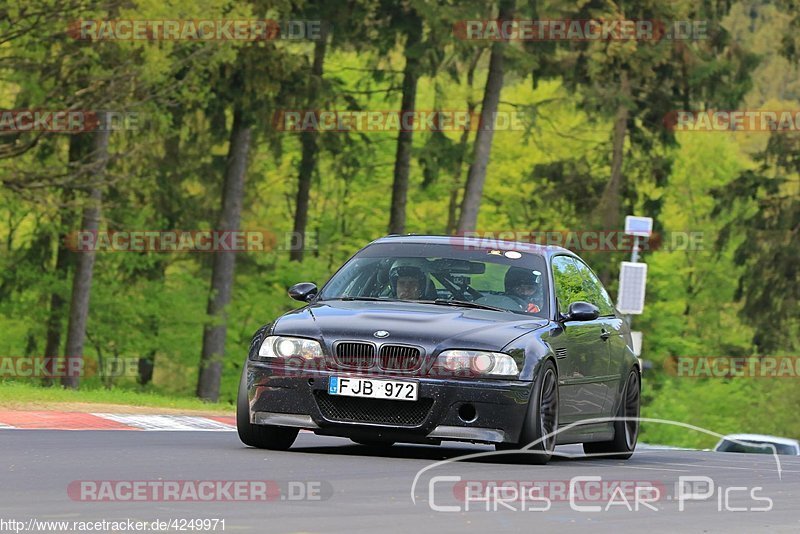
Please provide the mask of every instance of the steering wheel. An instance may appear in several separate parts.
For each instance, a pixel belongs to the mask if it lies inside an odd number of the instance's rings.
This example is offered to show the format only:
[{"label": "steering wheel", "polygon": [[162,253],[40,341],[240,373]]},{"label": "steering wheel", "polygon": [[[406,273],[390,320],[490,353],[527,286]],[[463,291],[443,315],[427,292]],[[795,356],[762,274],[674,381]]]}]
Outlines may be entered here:
[{"label": "steering wheel", "polygon": [[[520,310],[529,313],[537,313],[541,311],[541,307],[537,304],[537,300],[535,298],[531,300],[525,299],[516,295],[512,295],[506,294],[506,296],[516,303],[520,308]],[[536,309],[531,309],[532,306]]]},{"label": "steering wheel", "polygon": [[[451,280],[446,276],[439,273],[432,273],[434,277],[454,295],[457,300],[472,301],[483,295],[467,285],[463,290],[460,288]],[[465,290],[467,291],[471,290],[479,295],[472,299],[468,298]]]}]

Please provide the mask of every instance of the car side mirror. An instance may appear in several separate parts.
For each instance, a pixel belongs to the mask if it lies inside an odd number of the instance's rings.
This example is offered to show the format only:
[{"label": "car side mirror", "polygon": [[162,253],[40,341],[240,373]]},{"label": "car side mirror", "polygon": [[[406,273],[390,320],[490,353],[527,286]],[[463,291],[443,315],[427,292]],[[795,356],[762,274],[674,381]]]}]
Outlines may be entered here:
[{"label": "car side mirror", "polygon": [[318,292],[318,287],[313,283],[307,282],[303,282],[291,286],[288,290],[288,294],[292,299],[303,302],[307,302],[313,299]]},{"label": "car side mirror", "polygon": [[599,316],[599,308],[596,306],[590,303],[582,301],[577,301],[572,303],[569,307],[568,313],[563,317],[565,321],[589,321],[597,319]]}]

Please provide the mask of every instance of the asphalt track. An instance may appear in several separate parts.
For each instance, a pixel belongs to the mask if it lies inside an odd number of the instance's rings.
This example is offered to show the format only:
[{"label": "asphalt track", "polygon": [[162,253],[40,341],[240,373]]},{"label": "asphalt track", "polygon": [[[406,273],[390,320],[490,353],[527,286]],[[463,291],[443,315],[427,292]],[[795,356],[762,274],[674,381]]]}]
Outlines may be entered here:
[{"label": "asphalt track", "polygon": [[[244,448],[234,432],[183,432],[0,430],[0,456],[3,465],[0,486],[0,519],[29,520],[109,521],[211,518],[225,519],[225,532],[485,532],[763,532],[800,532],[800,458],[780,457],[781,473],[772,455],[725,454],[700,451],[641,449],[628,461],[588,458],[556,459],[546,466],[519,465],[510,458],[491,458],[447,463],[420,474],[415,493],[416,503],[411,498],[412,483],[420,470],[441,460],[492,449],[486,446],[462,444],[439,446],[397,445],[382,453],[343,439],[301,433],[290,452],[275,452]],[[77,500],[68,491],[71,482],[83,480],[271,480],[287,491],[271,501],[208,502],[100,502]],[[542,500],[509,499],[504,501],[456,498],[457,482],[432,478],[439,476],[461,477],[461,481],[545,481],[550,490],[576,476],[600,476],[604,482],[634,481],[659,487],[660,497],[635,511],[633,496],[624,497],[606,510],[606,497],[591,496],[571,502],[556,492],[548,494],[549,506]],[[695,486],[709,496],[701,500],[684,500],[681,512],[676,483],[685,476],[709,477],[715,488]],[[290,481],[314,495],[310,499],[287,495]],[[435,511],[431,505],[458,507],[456,512]],[[601,511],[575,510],[581,506],[601,506]],[[562,452],[578,452],[575,447],[559,447]],[[751,511],[769,505],[770,511]]]}]

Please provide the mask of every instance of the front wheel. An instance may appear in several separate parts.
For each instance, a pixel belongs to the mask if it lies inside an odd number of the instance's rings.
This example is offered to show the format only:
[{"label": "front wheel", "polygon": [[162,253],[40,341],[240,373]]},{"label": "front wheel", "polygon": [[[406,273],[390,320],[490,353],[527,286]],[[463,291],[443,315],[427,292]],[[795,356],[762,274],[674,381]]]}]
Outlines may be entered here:
[{"label": "front wheel", "polygon": [[250,422],[249,403],[247,391],[246,372],[246,367],[243,372],[238,391],[236,416],[237,430],[240,440],[246,445],[262,449],[281,450],[289,449],[298,435],[299,429],[275,426],[255,425]]},{"label": "front wheel", "polygon": [[606,458],[626,460],[632,456],[638,440],[641,387],[640,377],[637,369],[632,369],[628,376],[620,405],[614,423],[614,439],[606,442],[583,443],[583,449],[586,454],[601,455]]},{"label": "front wheel", "polygon": [[552,361],[547,360],[536,379],[518,444],[496,443],[496,450],[525,449],[524,461],[531,464],[542,465],[549,461],[554,451],[558,424],[558,411],[559,397],[556,368]]}]

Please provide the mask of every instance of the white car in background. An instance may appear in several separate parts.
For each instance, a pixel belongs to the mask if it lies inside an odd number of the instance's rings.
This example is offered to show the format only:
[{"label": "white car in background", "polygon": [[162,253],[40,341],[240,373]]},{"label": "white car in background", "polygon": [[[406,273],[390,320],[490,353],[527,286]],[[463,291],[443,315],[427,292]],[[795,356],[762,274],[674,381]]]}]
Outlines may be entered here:
[{"label": "white car in background", "polygon": [[720,452],[728,452],[749,453],[772,454],[774,452],[781,455],[800,455],[800,443],[798,440],[767,435],[753,434],[733,434],[723,437],[715,447],[713,451]]}]

